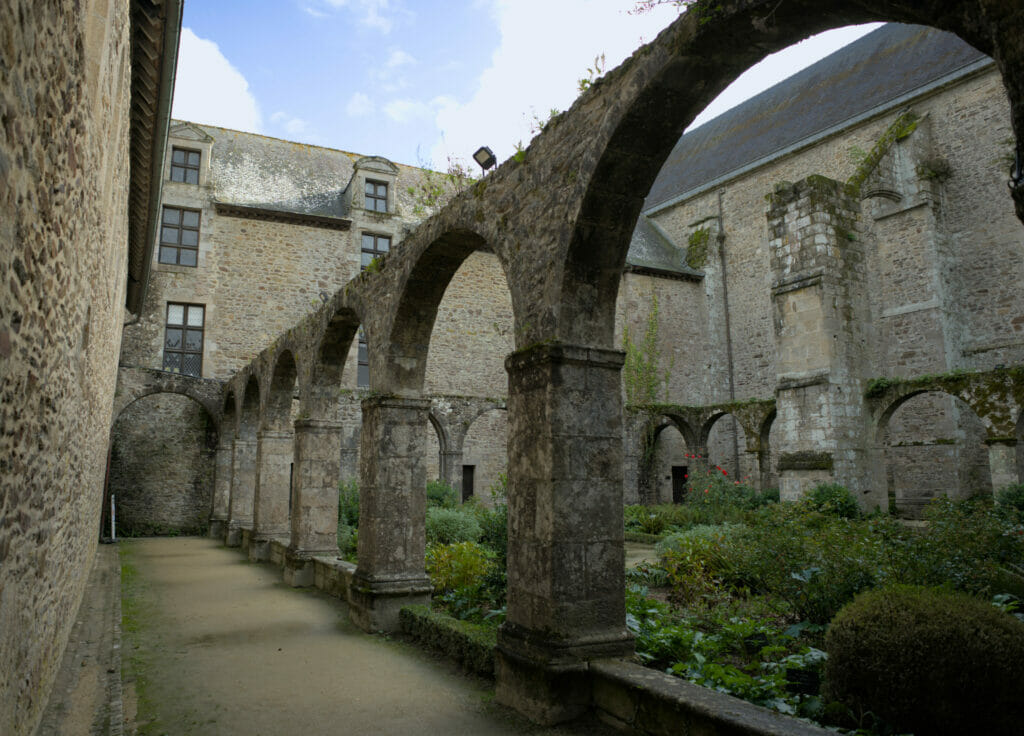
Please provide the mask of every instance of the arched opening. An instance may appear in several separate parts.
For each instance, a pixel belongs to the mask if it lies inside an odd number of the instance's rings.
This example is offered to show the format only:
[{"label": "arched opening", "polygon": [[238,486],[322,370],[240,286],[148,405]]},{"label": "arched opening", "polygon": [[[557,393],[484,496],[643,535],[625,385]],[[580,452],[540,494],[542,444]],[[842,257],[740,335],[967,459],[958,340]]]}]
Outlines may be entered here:
[{"label": "arched opening", "polygon": [[238,428],[233,444],[231,493],[230,497],[228,527],[226,541],[227,546],[237,546],[243,543],[243,534],[251,532],[253,519],[254,501],[257,478],[257,436],[259,420],[260,390],[256,375],[249,375],[243,395],[239,417]]},{"label": "arched opening", "polygon": [[655,436],[650,471],[652,501],[656,503],[682,503],[689,491],[690,474],[701,460],[695,457],[696,453],[688,446],[684,436],[673,422],[660,424]]},{"label": "arched opening", "polygon": [[451,473],[446,473],[445,460],[445,453],[449,450],[445,431],[440,421],[432,410],[428,415],[430,428],[427,433],[425,458],[426,470],[426,476],[428,480],[443,480],[453,485]]},{"label": "arched opening", "polygon": [[464,439],[461,468],[454,469],[461,481],[461,496],[463,501],[474,498],[484,505],[490,507],[503,500],[494,496],[494,489],[502,484],[500,478],[507,474],[508,459],[507,454],[508,412],[504,409],[491,409],[478,416],[471,424]]},{"label": "arched opening", "polygon": [[369,386],[369,363],[366,333],[359,315],[350,309],[341,309],[330,320],[322,338],[317,353],[318,359],[313,368],[309,391],[300,412],[312,419],[332,422],[340,425],[339,447],[337,451],[341,480],[346,481],[359,478],[359,441],[361,422],[360,402]]},{"label": "arched opening", "polygon": [[154,393],[137,399],[126,407],[113,424],[109,489],[115,500],[117,535],[122,536],[142,536],[176,534],[205,534],[214,495],[215,458],[218,442],[218,433],[214,420],[203,406],[193,399],[182,394]]},{"label": "arched opening", "polygon": [[761,434],[761,490],[779,489],[778,449],[779,434],[778,430],[777,413],[773,410],[769,415],[762,427]]},{"label": "arched opening", "polygon": [[746,434],[741,424],[732,414],[724,413],[711,420],[711,424],[707,431],[707,464],[713,468],[720,468],[735,480],[752,486],[758,483],[759,470],[756,455],[746,452],[747,442]]},{"label": "arched opening", "polygon": [[933,499],[946,496],[955,499],[993,493],[985,428],[973,410],[962,399],[940,392],[925,392],[911,395],[899,401],[887,411],[879,430],[884,452],[886,486],[891,508],[905,518],[920,518],[924,508]]}]

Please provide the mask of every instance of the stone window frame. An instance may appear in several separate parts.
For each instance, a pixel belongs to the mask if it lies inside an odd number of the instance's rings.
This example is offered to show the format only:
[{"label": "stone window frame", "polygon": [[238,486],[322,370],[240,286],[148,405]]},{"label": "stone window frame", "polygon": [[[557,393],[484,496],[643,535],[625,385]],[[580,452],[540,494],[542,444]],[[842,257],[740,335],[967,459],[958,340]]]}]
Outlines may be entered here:
[{"label": "stone window frame", "polygon": [[[198,186],[200,182],[202,151],[179,146],[172,146],[170,162],[170,181]],[[182,154],[183,161],[176,161],[178,154]],[[194,174],[194,181],[189,180],[189,174]],[[180,174],[181,178],[175,179],[176,174]],[[194,164],[192,159],[194,154]]]},{"label": "stone window frame", "polygon": [[[161,370],[201,378],[203,369],[203,351],[205,344],[205,324],[206,308],[205,304],[181,302],[167,302],[165,310],[163,352]],[[184,366],[187,356],[198,356],[197,372],[186,372]],[[181,321],[171,323],[171,312],[174,307],[180,307],[182,311]],[[178,330],[181,334],[177,343],[169,346],[173,330]],[[198,346],[189,347],[188,339],[195,339],[194,333],[198,333]],[[199,324],[194,323],[191,318],[197,309],[199,316]],[[176,360],[177,366],[169,365],[169,360]]]},{"label": "stone window frame", "polygon": [[[161,220],[158,244],[158,256],[157,260],[160,265],[189,267],[194,269],[198,264],[199,242],[200,237],[202,213],[199,209],[169,205],[162,205]],[[195,225],[185,224],[186,215],[195,215]],[[177,219],[168,221],[168,214],[177,213]],[[174,255],[174,261],[165,260],[165,253]],[[168,231],[174,231],[173,239],[166,239]],[[182,241],[194,239],[194,244]],[[183,263],[182,253],[186,253],[186,258]]]},{"label": "stone window frame", "polygon": [[[367,231],[361,231],[361,260],[360,271],[366,270],[374,259],[389,253],[392,245],[392,235]],[[386,241],[386,247],[381,248],[380,244]]]},{"label": "stone window frame", "polygon": [[388,206],[388,197],[390,189],[388,182],[369,178],[364,179],[364,209],[371,212],[380,213],[387,213],[391,210]]}]

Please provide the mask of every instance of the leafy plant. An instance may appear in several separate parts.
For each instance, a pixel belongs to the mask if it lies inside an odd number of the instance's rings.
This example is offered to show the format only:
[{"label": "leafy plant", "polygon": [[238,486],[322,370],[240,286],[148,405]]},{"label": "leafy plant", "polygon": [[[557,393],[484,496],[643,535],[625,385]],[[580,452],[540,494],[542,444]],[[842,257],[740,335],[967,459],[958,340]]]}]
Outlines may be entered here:
[{"label": "leafy plant", "polygon": [[812,488],[801,500],[801,504],[807,508],[820,513],[846,519],[857,518],[860,514],[860,508],[856,498],[847,488],[841,485],[832,483],[821,483]]},{"label": "leafy plant", "polygon": [[428,481],[426,488],[426,500],[428,507],[453,508],[457,505],[457,495],[454,489],[446,482],[439,479]]},{"label": "leafy plant", "polygon": [[428,507],[426,514],[426,539],[429,544],[452,544],[462,542],[475,542],[479,540],[481,535],[481,528],[475,516],[470,512],[459,509],[438,507]]}]

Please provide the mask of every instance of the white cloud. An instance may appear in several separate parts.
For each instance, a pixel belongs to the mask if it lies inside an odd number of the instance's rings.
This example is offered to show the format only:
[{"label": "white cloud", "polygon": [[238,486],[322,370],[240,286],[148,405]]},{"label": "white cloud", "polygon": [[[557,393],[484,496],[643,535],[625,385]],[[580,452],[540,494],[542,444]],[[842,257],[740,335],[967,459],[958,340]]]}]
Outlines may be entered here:
[{"label": "white cloud", "polygon": [[[642,43],[648,42],[679,16],[672,5],[658,5],[652,12],[637,16],[625,12],[632,3],[609,0],[493,0],[492,11],[502,37],[489,66],[479,75],[479,86],[472,99],[446,105],[437,112],[437,124],[443,135],[430,151],[433,162],[444,161],[448,156],[465,157],[481,145],[489,145],[501,161],[513,154],[515,143],[529,144],[533,114],[545,119],[550,109],[566,110],[579,94],[578,80],[586,75],[597,55],[604,54],[606,72],[616,67]],[[731,106],[802,68],[871,29],[859,27],[829,32],[838,36],[819,42],[809,39],[810,49],[800,50],[775,63],[776,75],[767,79],[756,66],[738,84],[743,90],[738,94],[731,86],[720,97]],[[708,109],[712,116],[725,110],[717,100]],[[751,77],[762,86],[749,86]]]},{"label": "white cloud", "polygon": [[351,117],[358,117],[370,115],[374,110],[374,105],[368,96],[358,91],[351,96],[346,106],[346,113]]},{"label": "white cloud", "polygon": [[437,123],[444,136],[431,151],[433,161],[444,161],[450,156],[465,158],[482,145],[490,146],[501,161],[511,155],[517,140],[527,144],[530,138],[530,113],[533,109],[543,118],[551,108],[567,109],[578,94],[577,82],[594,63],[594,58],[604,52],[608,71],[616,66],[643,42],[650,40],[678,16],[672,6],[659,6],[652,13],[636,16],[625,13],[632,4],[619,0],[494,0],[493,14],[502,37],[488,68],[480,74],[478,91],[471,100],[446,106],[438,112]]},{"label": "white cloud", "polygon": [[200,38],[188,27],[182,28],[172,113],[175,118],[251,132],[261,132],[263,128],[259,107],[246,79],[224,56],[215,42]]},{"label": "white cloud", "polygon": [[444,109],[454,104],[454,100],[446,96],[438,96],[429,101],[425,101],[406,99],[397,99],[389,101],[383,108],[385,113],[394,121],[400,123],[405,123],[420,119],[431,120],[436,116],[438,110]]},{"label": "white cloud", "polygon": [[396,68],[405,65],[415,64],[416,62],[415,58],[403,50],[395,49],[391,51],[385,65],[389,68]]},{"label": "white cloud", "polygon": [[327,4],[335,8],[349,7],[353,11],[360,15],[358,22],[361,24],[386,34],[390,32],[393,26],[393,20],[389,13],[392,9],[390,5],[390,0],[326,0]]},{"label": "white cloud", "polygon": [[290,136],[300,136],[308,133],[309,129],[308,123],[303,119],[291,116],[281,110],[271,115],[270,122],[280,126]]}]

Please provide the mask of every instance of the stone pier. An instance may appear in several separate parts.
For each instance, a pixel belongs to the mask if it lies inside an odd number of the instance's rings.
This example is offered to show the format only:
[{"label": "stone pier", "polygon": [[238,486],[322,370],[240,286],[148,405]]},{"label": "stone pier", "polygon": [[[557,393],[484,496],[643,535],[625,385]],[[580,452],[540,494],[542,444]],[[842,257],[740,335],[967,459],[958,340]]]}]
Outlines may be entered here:
[{"label": "stone pier", "polygon": [[225,546],[233,547],[241,545],[243,529],[251,528],[253,515],[253,506],[257,467],[256,463],[257,445],[255,441],[236,438],[233,444],[233,468],[228,518],[225,535]]},{"label": "stone pier", "polygon": [[358,565],[350,592],[351,619],[365,631],[390,631],[398,628],[398,616],[401,606],[429,602],[432,588],[425,571],[426,468],[424,455],[430,401],[426,399],[377,396],[362,401],[363,423],[360,440],[360,518],[358,542]]},{"label": "stone pier", "polygon": [[262,430],[257,434],[257,469],[253,513],[253,532],[248,551],[250,561],[264,561],[268,559],[270,542],[274,540],[287,540],[290,531],[289,518],[291,499],[291,480],[294,437],[292,431]]},{"label": "stone pier", "polygon": [[590,707],[589,659],[631,655],[634,646],[625,625],[621,373],[624,357],[622,352],[549,343],[516,353],[506,359],[510,390],[508,598],[507,619],[500,629],[496,653],[497,699],[537,722],[549,724],[573,718]]},{"label": "stone pier", "polygon": [[230,441],[222,439],[216,450],[215,461],[215,473],[214,492],[208,533],[211,538],[220,539],[224,538],[227,530],[231,492],[233,457],[233,449]]},{"label": "stone pier", "polygon": [[291,524],[291,540],[285,557],[284,572],[284,583],[297,587],[314,585],[314,568],[311,557],[318,555],[337,555],[338,490],[340,470],[338,460],[338,450],[342,441],[342,423],[314,420],[296,420],[295,425],[295,446]]}]

